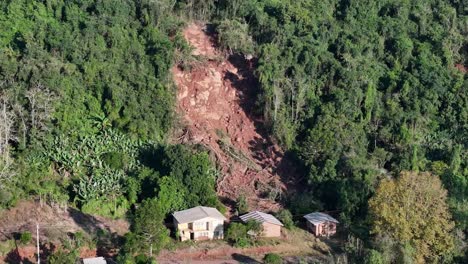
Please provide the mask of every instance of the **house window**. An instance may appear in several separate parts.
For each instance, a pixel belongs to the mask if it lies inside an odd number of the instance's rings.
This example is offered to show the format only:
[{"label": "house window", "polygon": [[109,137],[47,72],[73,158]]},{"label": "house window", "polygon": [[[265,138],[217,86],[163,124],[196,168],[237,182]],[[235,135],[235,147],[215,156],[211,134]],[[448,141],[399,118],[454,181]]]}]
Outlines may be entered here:
[{"label": "house window", "polygon": [[193,224],[194,226],[194,230],[207,230],[205,229],[206,225],[206,222],[195,222]]}]

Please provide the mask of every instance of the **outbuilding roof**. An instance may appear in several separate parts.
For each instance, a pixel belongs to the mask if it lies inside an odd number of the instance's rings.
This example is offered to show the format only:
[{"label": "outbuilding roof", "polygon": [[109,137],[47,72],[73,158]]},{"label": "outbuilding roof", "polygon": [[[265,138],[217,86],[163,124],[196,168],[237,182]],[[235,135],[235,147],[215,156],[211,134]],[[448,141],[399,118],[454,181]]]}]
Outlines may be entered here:
[{"label": "outbuilding roof", "polygon": [[313,212],[315,213],[311,213],[304,216],[307,220],[313,224],[322,224],[320,223],[330,222],[339,223],[339,221],[327,214],[319,212]]},{"label": "outbuilding roof", "polygon": [[249,220],[253,220],[263,223],[265,222],[277,225],[283,226],[283,224],[276,218],[273,215],[257,211],[253,211],[253,212],[248,213],[241,216],[240,215],[240,219],[244,222],[248,222]]},{"label": "outbuilding roof", "polygon": [[86,258],[82,259],[82,263],[85,264],[107,264],[107,261],[102,257],[97,257],[93,258]]},{"label": "outbuilding roof", "polygon": [[221,220],[226,220],[226,219],[216,208],[200,206],[176,212],[173,213],[173,217],[177,220],[178,223],[188,223],[196,221],[205,218],[209,217]]}]

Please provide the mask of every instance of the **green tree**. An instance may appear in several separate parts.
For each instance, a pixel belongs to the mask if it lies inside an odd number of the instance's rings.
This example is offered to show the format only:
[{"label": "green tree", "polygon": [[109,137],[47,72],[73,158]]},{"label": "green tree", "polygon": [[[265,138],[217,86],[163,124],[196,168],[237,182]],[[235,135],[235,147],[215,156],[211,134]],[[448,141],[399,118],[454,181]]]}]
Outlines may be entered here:
[{"label": "green tree", "polygon": [[406,172],[402,172],[398,178],[393,180],[383,180],[380,184],[374,197],[370,200],[369,205],[373,221],[373,225],[372,232],[375,234],[388,236],[396,240],[404,247],[413,247],[415,251],[414,258],[416,262],[421,263],[427,261],[441,261],[452,253],[454,246],[454,242],[451,233],[454,226],[446,203],[447,193],[438,177],[428,173]]},{"label": "green tree", "polygon": [[136,237],[138,248],[139,246],[139,253],[147,249],[151,257],[154,253],[156,254],[169,243],[169,230],[164,226],[164,222],[165,215],[155,199],[147,199],[139,206],[135,213],[134,224],[132,230]]},{"label": "green tree", "polygon": [[183,209],[187,207],[186,202],[187,188],[177,179],[168,176],[164,176],[158,180],[158,184],[159,192],[158,190],[157,200],[160,208],[165,215],[174,211]]},{"label": "green tree", "polygon": [[243,247],[247,246],[248,242],[247,233],[248,231],[247,226],[241,223],[231,223],[227,229],[225,238],[236,246],[239,247]]}]

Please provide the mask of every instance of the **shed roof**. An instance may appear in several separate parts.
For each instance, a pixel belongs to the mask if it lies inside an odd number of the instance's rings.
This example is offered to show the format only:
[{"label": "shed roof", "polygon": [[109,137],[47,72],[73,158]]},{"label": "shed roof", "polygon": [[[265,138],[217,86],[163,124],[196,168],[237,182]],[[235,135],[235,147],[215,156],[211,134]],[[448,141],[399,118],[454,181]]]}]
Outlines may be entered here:
[{"label": "shed roof", "polygon": [[313,224],[322,224],[320,223],[330,222],[339,223],[339,221],[327,214],[319,212],[313,212],[315,213],[311,213],[304,216],[307,220]]},{"label": "shed roof", "polygon": [[253,211],[253,212],[248,213],[241,216],[240,215],[240,219],[244,222],[246,222],[250,220],[254,220],[263,223],[265,222],[277,225],[283,226],[283,224],[276,218],[273,215],[257,211]]},{"label": "shed roof", "polygon": [[188,223],[205,218],[209,217],[221,220],[226,220],[226,219],[216,208],[200,206],[176,212],[173,213],[173,217],[180,223]]},{"label": "shed roof", "polygon": [[86,258],[82,259],[83,264],[107,264],[107,261],[102,257],[96,257],[94,258]]}]

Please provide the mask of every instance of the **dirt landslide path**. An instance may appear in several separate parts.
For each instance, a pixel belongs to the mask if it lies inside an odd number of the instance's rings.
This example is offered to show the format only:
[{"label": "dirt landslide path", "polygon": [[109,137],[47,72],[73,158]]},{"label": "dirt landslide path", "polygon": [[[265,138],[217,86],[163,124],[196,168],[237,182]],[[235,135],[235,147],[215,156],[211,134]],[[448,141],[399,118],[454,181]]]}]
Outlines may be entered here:
[{"label": "dirt landslide path", "polygon": [[246,196],[251,209],[270,211],[276,211],[281,207],[276,201],[291,185],[293,171],[287,160],[283,158],[283,151],[262,132],[262,122],[261,118],[253,114],[255,106],[255,97],[258,87],[257,81],[253,75],[255,64],[255,59],[248,60],[240,56],[232,56],[228,58],[215,47],[215,36],[207,33],[204,25],[192,23],[183,32],[186,39],[194,48],[192,54],[197,60],[189,70],[177,66],[172,69],[175,82],[178,88],[177,98],[179,114],[184,118],[185,128],[176,137],[179,142],[201,144],[208,148],[215,156],[222,175],[218,181],[218,194],[226,204],[233,204],[241,194]]}]

